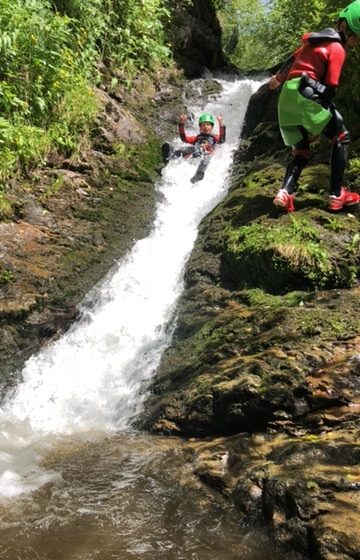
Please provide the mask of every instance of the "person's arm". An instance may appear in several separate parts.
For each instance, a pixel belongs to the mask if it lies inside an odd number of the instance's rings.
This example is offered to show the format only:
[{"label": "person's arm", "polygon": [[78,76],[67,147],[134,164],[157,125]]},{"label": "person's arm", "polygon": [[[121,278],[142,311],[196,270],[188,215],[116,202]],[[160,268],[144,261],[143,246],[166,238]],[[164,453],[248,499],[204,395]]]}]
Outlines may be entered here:
[{"label": "person's arm", "polygon": [[324,81],[324,85],[326,86],[326,90],[327,97],[330,101],[335,95],[338,86],[339,86],[342,69],[346,58],[346,52],[342,45],[338,43],[332,43],[329,48],[329,53],[327,66],[327,70]]},{"label": "person's arm", "polygon": [[183,113],[181,115],[180,113],[178,124],[179,134],[182,141],[187,143],[194,144],[195,144],[196,140],[197,140],[197,136],[193,135],[192,136],[188,136],[185,131],[185,123],[187,119],[187,115]]},{"label": "person's arm", "polygon": [[226,127],[223,123],[223,115],[218,115],[217,118],[218,123],[219,127],[219,133],[217,134],[213,134],[216,143],[224,143],[226,139]]},{"label": "person's arm", "polygon": [[288,74],[293,63],[295,59],[295,53],[291,54],[281,65],[279,69],[276,74],[269,79],[268,84],[269,89],[273,90],[277,88],[283,84],[286,80]]},{"label": "person's arm", "polygon": [[218,123],[219,127],[219,138],[218,142],[220,143],[224,143],[226,139],[226,128],[223,121],[223,115],[218,115],[217,118]]},{"label": "person's arm", "polygon": [[323,90],[320,94],[322,101],[322,105],[326,107],[331,105],[335,96],[338,87],[343,66],[346,56],[346,52],[342,45],[338,43],[332,43],[329,48],[326,74],[322,82],[323,86]]}]

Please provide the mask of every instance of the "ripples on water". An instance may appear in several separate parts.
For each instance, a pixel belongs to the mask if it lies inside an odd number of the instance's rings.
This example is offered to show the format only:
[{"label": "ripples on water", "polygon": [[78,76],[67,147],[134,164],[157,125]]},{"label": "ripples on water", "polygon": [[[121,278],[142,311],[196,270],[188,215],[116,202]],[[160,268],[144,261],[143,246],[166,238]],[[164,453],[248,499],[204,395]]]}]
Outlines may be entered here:
[{"label": "ripples on water", "polygon": [[46,465],[50,470],[54,464],[61,477],[58,481],[50,483],[31,495],[8,503],[0,513],[0,559],[5,560],[183,560],[281,560],[263,534],[246,531],[240,526],[238,515],[231,506],[200,484],[191,472],[189,451],[179,440],[132,434],[111,438],[101,442],[76,444],[72,441],[59,445]]}]

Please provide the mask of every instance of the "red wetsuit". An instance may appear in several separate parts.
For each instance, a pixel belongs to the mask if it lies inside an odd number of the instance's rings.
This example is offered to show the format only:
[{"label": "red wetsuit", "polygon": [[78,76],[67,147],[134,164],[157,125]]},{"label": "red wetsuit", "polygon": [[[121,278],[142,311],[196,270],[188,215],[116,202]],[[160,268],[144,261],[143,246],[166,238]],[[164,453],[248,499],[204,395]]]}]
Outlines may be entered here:
[{"label": "red wetsuit", "polygon": [[196,135],[187,135],[185,131],[185,126],[183,123],[179,123],[179,134],[182,141],[193,145],[202,152],[213,153],[215,144],[220,143],[224,143],[226,135],[226,129],[224,125],[221,125],[219,134],[205,134],[201,133]]},{"label": "red wetsuit", "polygon": [[326,86],[332,90],[332,97],[335,93],[335,89],[339,84],[340,77],[342,69],[346,56],[346,52],[342,43],[342,37],[335,30],[328,28],[316,33],[307,33],[302,38],[303,45],[290,57],[284,63],[276,75],[277,79],[281,82],[295,78],[300,77],[304,74]]},{"label": "red wetsuit", "polygon": [[[332,141],[331,161],[330,195],[340,196],[344,170],[347,160],[347,145],[350,140],[350,135],[343,122],[342,117],[331,102],[336,93],[346,55],[343,36],[332,28],[328,28],[318,32],[305,34],[302,38],[302,46],[293,53],[282,65],[275,77],[280,83],[302,77],[299,88],[299,94],[331,111],[332,118],[322,132]],[[309,160],[310,154],[309,134],[302,128],[303,139],[293,147],[293,160],[288,164],[282,188],[291,194],[296,190],[297,182],[303,169]],[[294,112],[299,109],[294,105]]]}]

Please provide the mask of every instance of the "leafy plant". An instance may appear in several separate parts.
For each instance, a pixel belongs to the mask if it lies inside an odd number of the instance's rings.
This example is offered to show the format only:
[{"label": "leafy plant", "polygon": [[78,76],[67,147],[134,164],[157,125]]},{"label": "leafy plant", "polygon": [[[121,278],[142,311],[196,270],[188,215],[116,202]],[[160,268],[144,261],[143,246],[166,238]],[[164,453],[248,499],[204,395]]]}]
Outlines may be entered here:
[{"label": "leafy plant", "polygon": [[94,86],[102,81],[102,73],[99,68],[109,68],[117,71],[116,83],[130,84],[135,74],[140,71],[154,70],[161,64],[166,64],[169,58],[169,50],[166,44],[162,25],[168,16],[164,0],[131,1],[127,0],[90,0],[84,3],[79,0],[0,0],[0,53],[2,61],[0,75],[0,181],[3,185],[11,174],[43,162],[49,153],[56,151],[68,156],[81,148],[90,136],[99,107],[94,94]]},{"label": "leafy plant", "polygon": [[351,241],[347,244],[347,248],[349,252],[355,253],[359,251],[360,245],[360,234],[358,233],[356,233],[353,237]]},{"label": "leafy plant", "polygon": [[3,192],[0,191],[0,218],[3,219],[9,218],[12,214],[12,207],[10,202],[6,197]]}]

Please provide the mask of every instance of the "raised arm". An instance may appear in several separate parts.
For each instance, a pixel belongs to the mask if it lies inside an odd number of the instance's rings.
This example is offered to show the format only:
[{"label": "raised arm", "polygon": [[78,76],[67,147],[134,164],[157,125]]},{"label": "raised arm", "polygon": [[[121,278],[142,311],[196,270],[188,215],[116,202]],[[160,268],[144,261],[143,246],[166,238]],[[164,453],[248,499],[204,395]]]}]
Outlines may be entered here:
[{"label": "raised arm", "polygon": [[218,140],[217,138],[218,143],[224,143],[226,138],[226,128],[223,121],[223,115],[217,115],[217,120],[219,127],[219,131]]}]

